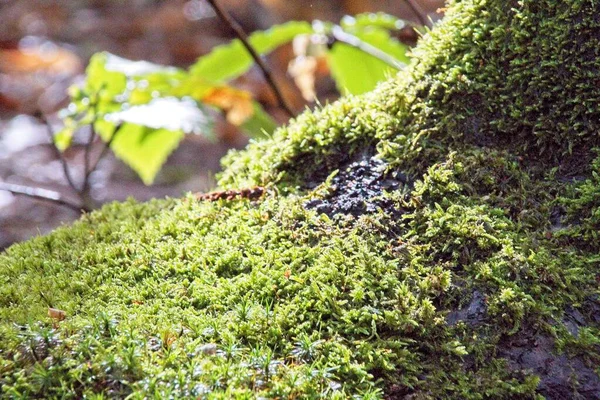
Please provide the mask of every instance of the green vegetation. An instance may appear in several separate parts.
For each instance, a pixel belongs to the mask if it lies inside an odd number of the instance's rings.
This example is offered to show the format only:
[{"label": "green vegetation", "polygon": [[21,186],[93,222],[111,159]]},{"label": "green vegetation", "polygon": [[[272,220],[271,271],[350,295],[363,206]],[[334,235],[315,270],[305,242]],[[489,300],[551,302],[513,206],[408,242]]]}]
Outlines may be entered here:
[{"label": "green vegetation", "polygon": [[[258,102],[252,99],[252,94],[232,87],[229,82],[247,72],[253,65],[254,61],[239,39],[235,39],[231,43],[215,47],[211,52],[201,57],[187,70],[140,61],[130,61],[108,53],[100,53],[93,56],[87,69],[87,77],[84,85],[71,88],[72,103],[62,112],[65,127],[56,136],[56,144],[62,151],[70,146],[74,132],[90,124],[117,156],[133,169],[146,184],[151,184],[159,170],[187,132],[213,137],[211,114],[207,111],[209,106],[224,113],[228,121],[253,138],[264,138],[272,134],[276,127],[275,123]],[[390,32],[405,27],[403,21],[389,15],[368,13],[345,18],[341,25],[316,21],[313,26],[307,22],[292,21],[250,34],[248,41],[259,55],[264,55],[298,38],[307,39],[306,48],[298,50],[301,54],[297,54],[300,64],[307,58],[328,57],[333,77],[342,93],[359,94],[373,89],[377,84],[396,71],[383,61],[341,41],[336,41],[328,48],[327,43],[334,28],[381,52],[399,65],[409,61],[406,54],[408,47],[391,36]],[[298,75],[311,75],[315,72],[301,67]]]},{"label": "green vegetation", "polygon": [[[424,37],[408,70],[363,96],[349,96],[312,113],[306,112],[272,137],[226,157],[221,187],[269,186],[262,200],[198,201],[192,197],[151,202],[112,204],[48,235],[10,248],[0,259],[0,395],[7,397],[86,397],[315,398],[378,398],[414,394],[418,398],[533,398],[556,394],[552,374],[531,363],[514,356],[519,348],[535,349],[565,372],[564,395],[597,396],[600,332],[598,229],[600,225],[600,158],[594,148],[600,148],[600,90],[594,81],[600,66],[598,3],[591,0],[544,1],[452,0],[445,20]],[[326,196],[328,182],[312,191],[303,188],[318,170],[332,172],[364,148],[372,148],[392,167],[407,172],[413,184],[385,194],[393,201],[390,208],[356,218],[339,215],[331,218],[304,207],[307,198]],[[64,321],[50,321],[48,306],[67,312]]]}]

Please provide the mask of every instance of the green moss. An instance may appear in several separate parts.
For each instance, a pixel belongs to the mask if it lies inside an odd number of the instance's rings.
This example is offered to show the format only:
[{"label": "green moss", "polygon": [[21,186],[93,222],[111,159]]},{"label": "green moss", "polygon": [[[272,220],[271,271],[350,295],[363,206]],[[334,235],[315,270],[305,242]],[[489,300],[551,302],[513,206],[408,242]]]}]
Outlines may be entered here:
[{"label": "green moss", "polygon": [[[223,187],[270,186],[264,199],[202,202],[190,197],[139,204],[133,201],[112,204],[44,237],[11,247],[0,258],[0,396],[8,398],[52,397],[211,398],[377,398],[412,394],[419,398],[532,398],[547,393],[547,378],[526,364],[521,371],[511,358],[511,340],[533,335],[550,344],[548,349],[593,366],[600,362],[598,252],[600,161],[591,149],[600,145],[598,13],[600,5],[591,0],[542,1],[452,0],[446,19],[423,38],[411,68],[362,97],[348,97],[316,111],[305,113],[270,139],[229,155],[220,182]],[[333,219],[304,208],[305,201],[327,190],[305,191],[303,183],[333,171],[365,148],[372,148],[393,167],[408,171],[414,186],[388,194],[393,206],[376,214]],[[50,321],[48,307],[66,311],[65,321]],[[472,303],[483,311],[472,321],[462,315]],[[569,319],[579,312],[577,330]]]}]

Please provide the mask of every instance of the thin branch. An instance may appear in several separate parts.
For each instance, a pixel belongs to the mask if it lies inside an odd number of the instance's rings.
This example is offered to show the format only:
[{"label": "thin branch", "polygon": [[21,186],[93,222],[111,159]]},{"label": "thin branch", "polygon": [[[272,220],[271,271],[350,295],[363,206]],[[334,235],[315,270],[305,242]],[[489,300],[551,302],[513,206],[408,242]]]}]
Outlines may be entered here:
[{"label": "thin branch", "polygon": [[65,199],[61,193],[55,191],[44,189],[15,184],[0,182],[0,190],[10,192],[16,195],[22,195],[33,198],[51,202],[70,208],[78,212],[87,211],[91,211],[82,205],[73,203],[70,201]]},{"label": "thin branch", "polygon": [[429,25],[425,17],[425,14],[418,4],[414,3],[414,1],[412,0],[404,0],[406,4],[410,7],[412,11],[416,16],[422,26],[429,26]]},{"label": "thin branch", "polygon": [[332,37],[334,40],[356,48],[384,62],[394,68],[400,70],[406,67],[404,63],[368,43],[363,41],[357,37],[344,31],[341,27],[336,25],[332,28],[331,33]]},{"label": "thin branch", "polygon": [[99,156],[89,170],[89,171],[86,176],[86,180],[89,180],[89,175],[94,172],[97,168],[98,165],[101,160],[106,154],[117,135],[120,131],[120,130],[123,125],[122,123],[118,125],[117,125],[110,138],[107,142],[104,142],[104,146]]},{"label": "thin branch", "polygon": [[238,39],[239,39],[250,54],[261,70],[266,80],[270,86],[282,108],[288,113],[291,118],[295,116],[291,108],[284,98],[280,89],[274,79],[272,73],[256,51],[249,42],[248,38],[241,25],[230,16],[225,9],[221,7],[217,0],[207,0],[210,4],[216,13],[235,33]]},{"label": "thin branch", "polygon": [[69,185],[75,192],[79,192],[79,191],[72,178],[69,169],[67,162],[62,153],[58,148],[54,140],[54,133],[52,128],[49,122],[45,116],[40,110],[35,113],[35,117],[37,118],[45,125],[47,134],[50,140],[50,143],[56,158],[60,161],[63,171],[65,177]]},{"label": "thin branch", "polygon": [[88,141],[86,144],[84,152],[84,178],[81,190],[81,194],[85,192],[89,189],[89,177],[92,171],[90,168],[90,160],[93,143],[97,135],[94,126],[94,121],[90,125],[90,136]]},{"label": "thin branch", "polygon": [[[90,125],[90,136],[88,141],[86,144],[84,152],[84,176],[82,186],[79,192],[81,198],[85,202],[89,195],[90,184],[89,179],[90,176],[93,171],[90,167],[90,160],[92,148],[97,135],[96,131],[94,127],[94,121]],[[97,164],[97,162],[94,166],[94,169]]]}]

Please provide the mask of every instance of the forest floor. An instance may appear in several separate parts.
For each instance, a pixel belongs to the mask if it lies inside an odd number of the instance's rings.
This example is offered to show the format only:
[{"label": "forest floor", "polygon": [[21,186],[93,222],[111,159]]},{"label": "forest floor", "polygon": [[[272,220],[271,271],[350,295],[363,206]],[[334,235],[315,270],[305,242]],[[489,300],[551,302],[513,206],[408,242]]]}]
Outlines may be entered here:
[{"label": "forest floor", "polygon": [[[162,3],[153,1],[119,2],[115,1],[39,2],[20,0],[0,5],[0,100],[0,181],[55,190],[68,197],[70,191],[60,165],[48,141],[47,127],[31,115],[40,108],[47,114],[54,129],[60,128],[57,112],[67,104],[66,89],[72,84],[81,80],[85,64],[94,51],[108,51],[126,58],[185,67],[214,46],[231,39],[231,34],[214,15],[206,2],[197,0]],[[219,159],[231,148],[243,147],[248,139],[217,115],[217,141],[212,141],[200,136],[189,135],[172,155],[152,186],[145,186],[131,170],[111,155],[105,157],[91,178],[92,197],[99,203],[125,199],[130,196],[143,201],[154,197],[179,196],[188,191],[206,191],[214,186],[214,174],[220,170]],[[322,2],[306,7],[299,2],[245,0],[241,1],[222,1],[249,31],[266,28],[276,23],[291,19],[319,19],[337,21],[344,15],[370,11],[384,11],[415,21],[411,11],[403,2],[385,2],[341,0]],[[78,212],[60,206],[13,195],[0,190],[0,249],[38,234],[45,234],[60,225],[78,218]],[[295,110],[300,111],[307,105],[285,72],[291,53],[289,46],[276,51],[268,60],[283,86],[285,96],[292,101]],[[285,122],[285,115],[280,111],[257,69],[235,82],[235,86],[251,91],[280,123]],[[82,180],[83,150],[88,132],[81,132],[75,139],[75,146],[65,153],[76,181]],[[319,82],[318,95],[322,101],[335,98],[337,94],[332,81],[325,78]],[[19,51],[24,47],[41,49],[35,61],[27,57],[2,59],[3,52]],[[439,0],[422,0],[419,5],[435,19],[435,11],[444,2]],[[47,65],[42,60],[49,54],[59,60]]]}]

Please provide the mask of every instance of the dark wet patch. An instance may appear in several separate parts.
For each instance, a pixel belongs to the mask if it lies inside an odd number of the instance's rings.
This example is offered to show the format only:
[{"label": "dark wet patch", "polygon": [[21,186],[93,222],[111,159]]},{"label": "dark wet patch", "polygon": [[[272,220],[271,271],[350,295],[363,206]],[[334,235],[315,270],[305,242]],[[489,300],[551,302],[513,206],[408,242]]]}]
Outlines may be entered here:
[{"label": "dark wet patch", "polygon": [[518,334],[502,339],[498,345],[499,355],[507,360],[509,368],[515,372],[521,371],[539,376],[540,380],[537,391],[548,400],[584,399],[600,399],[600,377],[595,373],[593,365],[588,365],[582,356],[570,357],[567,353],[557,354],[554,339],[549,335],[526,326]]},{"label": "dark wet patch", "polygon": [[[377,212],[379,209],[383,209],[389,216],[396,216],[403,213],[394,201],[384,196],[385,193],[406,188],[410,188],[411,184],[407,176],[399,171],[387,171],[387,164],[374,156],[371,152],[364,152],[355,159],[341,166],[338,173],[332,180],[329,192],[324,198],[313,199],[305,203],[305,207],[326,214],[330,217],[340,214],[358,216]],[[321,175],[312,178],[306,186],[312,190],[325,181],[326,177]]]},{"label": "dark wet patch", "polygon": [[465,307],[452,311],[447,315],[446,319],[448,326],[453,326],[460,322],[464,322],[468,325],[474,327],[483,323],[486,317],[487,310],[486,297],[480,292],[476,290],[473,293],[470,303]]}]

